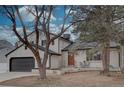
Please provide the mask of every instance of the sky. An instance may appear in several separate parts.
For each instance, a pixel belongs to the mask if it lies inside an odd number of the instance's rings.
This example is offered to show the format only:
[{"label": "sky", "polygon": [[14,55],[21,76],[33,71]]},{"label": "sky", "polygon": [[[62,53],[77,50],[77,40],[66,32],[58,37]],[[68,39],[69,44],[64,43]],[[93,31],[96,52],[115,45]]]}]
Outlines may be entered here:
[{"label": "sky", "polygon": [[[11,22],[5,15],[1,14],[0,15],[0,39],[4,39],[10,42],[14,45],[17,40],[18,40],[14,33],[12,32],[11,27],[12,26]],[[51,31],[56,33],[56,32],[60,30],[59,27],[62,25],[64,13],[64,6],[56,6],[56,7],[53,12],[51,18],[51,26],[50,24]],[[30,7],[32,6],[21,6],[19,9],[20,12],[23,17],[24,22],[27,26],[27,24],[32,24],[34,21],[34,17],[33,15],[28,13],[26,10],[26,8]],[[19,20],[18,19],[16,20],[17,24],[17,29],[20,34],[21,32],[21,28]],[[74,28],[70,27],[72,28],[69,28],[67,33],[71,33],[69,32]],[[28,32],[31,32],[32,30],[33,29],[29,29]],[[66,13],[68,11],[67,9]],[[72,38],[74,37],[73,35]],[[68,25],[67,23],[66,25]]]}]

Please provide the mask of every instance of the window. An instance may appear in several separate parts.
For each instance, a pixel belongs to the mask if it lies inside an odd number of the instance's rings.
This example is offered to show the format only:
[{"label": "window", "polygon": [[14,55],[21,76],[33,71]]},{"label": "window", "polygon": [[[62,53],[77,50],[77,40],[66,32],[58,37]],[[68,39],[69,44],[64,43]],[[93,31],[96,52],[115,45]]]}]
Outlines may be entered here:
[{"label": "window", "polygon": [[41,41],[42,46],[45,46],[46,44],[46,40],[42,40],[42,43]]},{"label": "window", "polygon": [[93,58],[95,60],[101,60],[101,54],[95,54]]},{"label": "window", "polygon": [[96,60],[101,60],[101,53],[98,51],[94,53],[93,53],[89,51],[87,51],[87,61]]}]

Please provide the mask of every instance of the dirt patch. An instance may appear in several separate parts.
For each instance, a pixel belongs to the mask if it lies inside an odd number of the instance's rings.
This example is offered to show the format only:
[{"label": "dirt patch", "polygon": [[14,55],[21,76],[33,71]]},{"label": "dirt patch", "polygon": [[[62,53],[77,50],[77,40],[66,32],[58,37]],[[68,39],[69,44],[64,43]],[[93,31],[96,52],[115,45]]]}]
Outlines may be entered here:
[{"label": "dirt patch", "polygon": [[92,87],[98,87],[96,86],[100,87],[119,86],[119,87],[124,86],[124,74],[113,72],[111,72],[111,76],[108,76],[110,77],[100,75],[99,72],[95,71],[86,71],[86,72],[70,73],[65,74],[60,76],[48,76],[47,79],[43,80],[39,80],[38,77],[39,76],[30,76],[18,78],[5,81],[1,82],[0,85],[11,86],[21,86],[28,87],[26,86],[35,87],[56,87],[54,86],[61,87],[87,87],[91,86]]}]

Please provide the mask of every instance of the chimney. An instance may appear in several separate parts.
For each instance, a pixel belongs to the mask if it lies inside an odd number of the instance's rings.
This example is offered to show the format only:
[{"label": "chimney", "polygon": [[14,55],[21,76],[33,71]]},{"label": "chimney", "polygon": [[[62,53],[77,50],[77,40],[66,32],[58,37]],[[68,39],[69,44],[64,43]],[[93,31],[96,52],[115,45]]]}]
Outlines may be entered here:
[{"label": "chimney", "polygon": [[66,40],[70,40],[70,34],[63,34],[63,38],[68,39]]}]

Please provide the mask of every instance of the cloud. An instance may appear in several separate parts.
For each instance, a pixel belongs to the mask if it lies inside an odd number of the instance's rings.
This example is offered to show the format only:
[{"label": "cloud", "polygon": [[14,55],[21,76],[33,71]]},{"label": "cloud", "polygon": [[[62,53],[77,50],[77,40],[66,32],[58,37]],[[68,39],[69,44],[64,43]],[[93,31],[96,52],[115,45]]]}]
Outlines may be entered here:
[{"label": "cloud", "polygon": [[[35,20],[35,16],[27,10],[31,10],[35,15],[35,11],[33,6],[24,6],[20,8],[19,9],[20,13],[22,17],[25,22],[31,22]],[[53,16],[53,14],[51,14],[51,21],[56,21],[56,17]],[[47,18],[49,14],[47,11],[46,14]]]},{"label": "cloud", "polygon": [[[50,31],[53,33],[58,34],[60,32],[62,25],[61,23],[61,25],[51,24],[50,25]],[[62,34],[70,34],[71,36],[71,40],[73,40],[74,41],[77,37],[78,36],[72,33],[72,32],[74,28],[73,27],[72,25],[69,29],[66,29],[68,30],[64,33]],[[65,24],[65,29],[68,25],[69,27],[69,24]]]},{"label": "cloud", "polygon": [[57,24],[51,23],[50,26],[50,31],[53,33],[58,33],[60,29],[59,26],[55,25]]},{"label": "cloud", "polygon": [[24,6],[20,8],[19,7],[19,11],[21,15],[22,16],[24,21],[27,22],[31,22],[35,19],[34,15],[28,12],[27,9],[32,9],[32,6]]},{"label": "cloud", "polygon": [[53,17],[53,13],[51,16],[51,20],[54,21],[56,21],[56,17],[54,15]]},{"label": "cloud", "polygon": [[76,14],[77,12],[73,10],[71,10],[71,12],[70,9],[71,8],[69,8],[65,10],[65,13],[68,14],[69,13],[69,10],[70,12],[70,14]]},{"label": "cloud", "polygon": [[14,45],[17,40],[18,40],[16,36],[15,36],[10,28],[5,26],[3,27],[4,26],[0,26],[0,40],[6,40],[10,42]]},{"label": "cloud", "polygon": [[[51,21],[56,21],[56,17],[52,14],[51,15]],[[46,13],[46,17],[48,17],[49,13],[47,11]]]},{"label": "cloud", "polygon": [[[11,29],[10,27],[6,26],[0,26],[0,40],[6,40],[10,42],[14,45],[18,40],[17,36],[15,34]],[[51,23],[50,26],[50,30],[52,33],[56,33],[56,34],[60,32],[61,28],[62,25],[59,25]],[[71,38],[74,39],[75,38],[73,34],[71,32],[73,29],[73,27],[71,27],[64,33],[68,34],[66,33],[71,34]],[[23,35],[22,28],[18,27],[17,29],[19,34],[23,37]],[[32,31],[29,30],[27,30],[27,34],[28,34]],[[69,25],[67,24],[64,26],[66,27]]]},{"label": "cloud", "polygon": [[[11,29],[10,27],[6,26],[0,26],[0,40],[6,40],[10,42],[14,45],[18,40],[17,36],[15,34]],[[18,27],[17,30],[19,34],[23,37],[23,35],[22,28]],[[27,31],[26,29],[27,33],[28,34],[32,32],[28,30]]]}]

